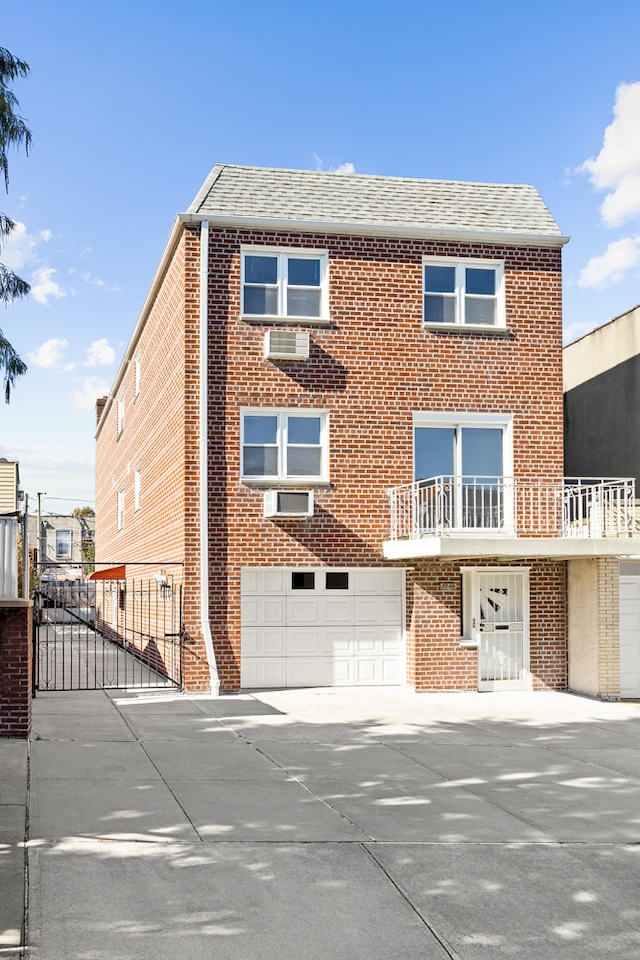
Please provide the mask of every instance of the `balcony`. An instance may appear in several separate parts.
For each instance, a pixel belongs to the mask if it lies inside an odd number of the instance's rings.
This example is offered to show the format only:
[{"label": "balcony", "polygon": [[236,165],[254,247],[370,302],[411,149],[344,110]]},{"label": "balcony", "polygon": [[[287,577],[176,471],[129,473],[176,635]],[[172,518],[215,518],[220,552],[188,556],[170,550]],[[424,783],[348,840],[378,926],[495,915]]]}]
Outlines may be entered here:
[{"label": "balcony", "polygon": [[558,558],[632,555],[640,553],[640,539],[636,539],[635,512],[635,481],[631,479],[596,478],[530,482],[513,478],[468,476],[437,476],[388,490],[390,505],[390,538],[384,545],[385,556],[390,559],[425,556],[457,557],[480,556],[516,557],[521,556],[544,556]]}]

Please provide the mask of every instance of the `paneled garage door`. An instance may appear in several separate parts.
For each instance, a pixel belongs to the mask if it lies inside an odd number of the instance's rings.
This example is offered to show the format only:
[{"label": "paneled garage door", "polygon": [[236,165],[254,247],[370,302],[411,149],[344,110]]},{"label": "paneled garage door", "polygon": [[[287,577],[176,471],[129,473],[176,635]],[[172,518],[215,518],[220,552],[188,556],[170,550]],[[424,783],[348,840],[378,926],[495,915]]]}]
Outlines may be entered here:
[{"label": "paneled garage door", "polygon": [[395,569],[297,568],[254,568],[242,570],[242,687],[248,688],[345,685],[400,684],[404,679],[403,611],[404,571]]},{"label": "paneled garage door", "polygon": [[627,698],[640,698],[640,575],[624,575],[625,570],[630,570],[640,565],[629,563],[621,563],[620,590],[620,696]]}]

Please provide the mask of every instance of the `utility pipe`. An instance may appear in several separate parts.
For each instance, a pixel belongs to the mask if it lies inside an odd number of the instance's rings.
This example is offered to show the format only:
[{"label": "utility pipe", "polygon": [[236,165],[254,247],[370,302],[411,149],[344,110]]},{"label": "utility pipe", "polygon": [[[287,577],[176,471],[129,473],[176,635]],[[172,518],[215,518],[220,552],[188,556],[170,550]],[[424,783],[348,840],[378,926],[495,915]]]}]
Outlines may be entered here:
[{"label": "utility pipe", "polygon": [[201,628],[209,666],[211,695],[218,696],[220,691],[220,682],[216,662],[210,623],[209,600],[209,562],[208,517],[209,513],[208,490],[208,392],[209,385],[208,366],[208,274],[209,224],[208,220],[202,220],[200,236],[200,318],[199,413],[199,425],[200,431],[199,448],[200,460],[199,464],[200,524],[200,612]]}]

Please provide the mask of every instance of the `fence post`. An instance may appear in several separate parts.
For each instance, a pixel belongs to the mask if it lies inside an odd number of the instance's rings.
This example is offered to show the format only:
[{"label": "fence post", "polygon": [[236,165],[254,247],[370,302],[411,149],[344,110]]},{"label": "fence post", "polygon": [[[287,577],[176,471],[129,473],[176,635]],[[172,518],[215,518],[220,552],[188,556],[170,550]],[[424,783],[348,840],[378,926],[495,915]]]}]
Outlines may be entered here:
[{"label": "fence post", "polygon": [[32,711],[32,656],[33,652],[32,631],[32,601],[21,599],[0,599],[0,736],[26,738],[30,735]]}]

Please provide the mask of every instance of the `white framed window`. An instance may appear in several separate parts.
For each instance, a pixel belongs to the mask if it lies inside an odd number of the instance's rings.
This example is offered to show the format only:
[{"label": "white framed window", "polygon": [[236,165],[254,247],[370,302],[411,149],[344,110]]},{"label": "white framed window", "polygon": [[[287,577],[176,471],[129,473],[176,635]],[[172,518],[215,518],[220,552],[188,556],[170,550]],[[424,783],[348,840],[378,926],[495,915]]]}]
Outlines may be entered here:
[{"label": "white framed window", "polygon": [[141,361],[140,354],[137,354],[134,361],[134,398],[137,398],[140,393],[141,385]]},{"label": "white framed window", "polygon": [[119,488],[117,495],[117,529],[119,530],[123,529],[124,525],[124,488]]},{"label": "white framed window", "polygon": [[141,499],[141,471],[139,467],[134,470],[134,510],[137,511],[140,509]]},{"label": "white framed window", "polygon": [[328,257],[327,252],[251,247],[242,250],[242,315],[246,317],[262,317],[285,318],[296,320],[328,320],[327,272]]},{"label": "white framed window", "polygon": [[120,436],[124,428],[125,411],[125,407],[124,392],[118,397],[117,404],[117,436]]},{"label": "white framed window", "polygon": [[421,414],[414,414],[414,475],[419,503],[419,521],[422,532],[452,530],[492,530],[509,533],[513,526],[513,465],[512,416],[500,414]]},{"label": "white framed window", "polygon": [[70,559],[72,555],[72,530],[56,530],[56,559]]},{"label": "white framed window", "polygon": [[449,327],[458,326],[481,328],[499,328],[505,326],[503,287],[503,265],[502,261],[437,259],[426,258],[423,263],[424,321],[425,326]]},{"label": "white framed window", "polygon": [[287,411],[247,410],[241,414],[241,479],[257,481],[319,481],[328,479],[328,418],[325,412],[314,410],[291,410]]}]

